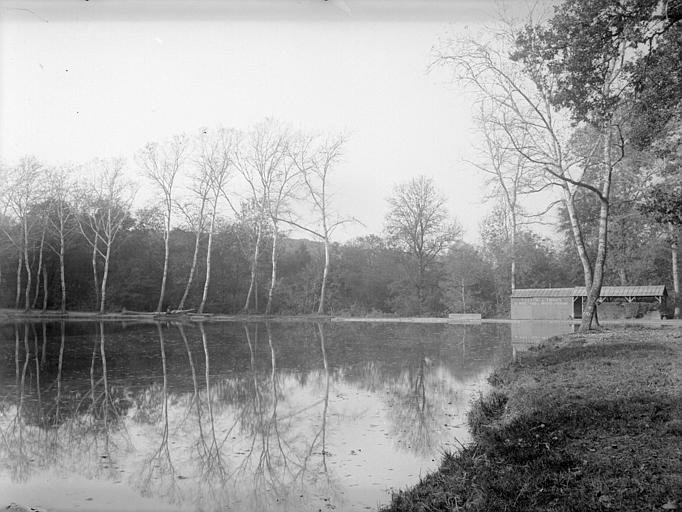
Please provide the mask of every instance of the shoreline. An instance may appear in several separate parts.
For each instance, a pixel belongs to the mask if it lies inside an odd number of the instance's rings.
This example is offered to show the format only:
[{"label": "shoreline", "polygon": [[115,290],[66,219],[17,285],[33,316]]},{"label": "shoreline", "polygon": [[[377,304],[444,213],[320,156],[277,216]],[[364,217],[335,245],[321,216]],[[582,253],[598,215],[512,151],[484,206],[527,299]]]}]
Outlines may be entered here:
[{"label": "shoreline", "polygon": [[[462,324],[466,325],[489,324],[567,324],[579,325],[580,320],[523,320],[499,318],[467,319],[453,319],[445,317],[356,317],[312,314],[298,315],[231,314],[209,313],[164,313],[133,311],[103,313],[83,311],[68,311],[64,313],[52,310],[46,311],[25,311],[6,308],[0,310],[0,321],[6,319],[45,320],[92,320],[115,321],[135,320],[156,322],[161,321],[220,322],[294,322],[299,321],[345,323],[411,323],[434,324]],[[682,319],[618,319],[614,320],[601,320],[601,326],[615,326],[640,325],[653,327],[658,326],[682,326]]]},{"label": "shoreline", "polygon": [[682,335],[679,324],[674,328],[634,327],[551,337],[534,349],[519,353],[515,361],[493,372],[490,378],[491,390],[474,403],[468,416],[473,442],[456,454],[445,454],[438,470],[424,477],[414,486],[394,494],[391,504],[379,509],[383,512],[466,510],[471,511],[504,510],[512,511],[541,510],[567,511],[572,510],[677,510],[682,508]]}]

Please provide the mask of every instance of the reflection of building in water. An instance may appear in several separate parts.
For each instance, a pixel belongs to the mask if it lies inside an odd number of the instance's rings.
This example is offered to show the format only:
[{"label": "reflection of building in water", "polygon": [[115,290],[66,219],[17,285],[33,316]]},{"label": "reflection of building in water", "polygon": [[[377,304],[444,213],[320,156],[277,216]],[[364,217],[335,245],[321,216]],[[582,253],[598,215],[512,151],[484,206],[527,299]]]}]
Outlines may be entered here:
[{"label": "reflection of building in water", "polygon": [[524,350],[530,347],[538,344],[550,337],[576,332],[578,324],[572,322],[542,321],[528,321],[524,322],[511,322],[511,339],[514,350]]}]

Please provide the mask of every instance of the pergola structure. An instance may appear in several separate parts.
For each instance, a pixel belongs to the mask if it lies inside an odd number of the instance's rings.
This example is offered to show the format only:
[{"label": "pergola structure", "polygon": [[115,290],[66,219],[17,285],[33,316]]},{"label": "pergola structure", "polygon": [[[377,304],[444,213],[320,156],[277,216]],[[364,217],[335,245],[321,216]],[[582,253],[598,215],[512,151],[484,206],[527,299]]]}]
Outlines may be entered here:
[{"label": "pergola structure", "polygon": [[[626,303],[651,300],[655,300],[661,305],[667,295],[667,291],[665,285],[649,285],[647,286],[603,286],[598,301],[599,303],[625,299]],[[572,294],[576,298],[581,297],[586,299],[587,295],[585,287],[575,287]]]}]

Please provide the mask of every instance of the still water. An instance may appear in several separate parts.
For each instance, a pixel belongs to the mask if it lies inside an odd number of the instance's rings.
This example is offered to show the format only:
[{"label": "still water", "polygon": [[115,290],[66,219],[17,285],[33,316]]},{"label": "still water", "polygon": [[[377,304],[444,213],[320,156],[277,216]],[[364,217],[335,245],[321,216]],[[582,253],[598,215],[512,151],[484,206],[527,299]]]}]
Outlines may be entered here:
[{"label": "still water", "polygon": [[0,324],[0,507],[14,502],[56,510],[103,510],[300,511],[373,509],[389,500],[391,491],[417,482],[420,476],[436,468],[443,450],[454,450],[467,441],[465,415],[471,400],[484,389],[489,371],[513,357],[511,325],[287,323],[154,324],[110,322]]}]

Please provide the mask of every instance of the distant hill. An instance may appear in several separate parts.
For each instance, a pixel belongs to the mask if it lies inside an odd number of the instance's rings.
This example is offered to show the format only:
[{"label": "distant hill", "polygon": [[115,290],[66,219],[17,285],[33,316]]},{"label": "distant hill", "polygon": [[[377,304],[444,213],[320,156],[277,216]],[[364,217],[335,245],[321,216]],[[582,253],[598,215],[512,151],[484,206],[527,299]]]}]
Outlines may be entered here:
[{"label": "distant hill", "polygon": [[288,238],[286,237],[281,240],[280,244],[281,254],[286,255],[293,253],[300,249],[303,245],[309,254],[321,253],[324,249],[324,245],[322,242],[303,238]]}]

